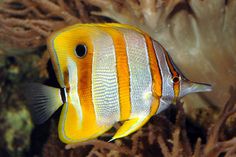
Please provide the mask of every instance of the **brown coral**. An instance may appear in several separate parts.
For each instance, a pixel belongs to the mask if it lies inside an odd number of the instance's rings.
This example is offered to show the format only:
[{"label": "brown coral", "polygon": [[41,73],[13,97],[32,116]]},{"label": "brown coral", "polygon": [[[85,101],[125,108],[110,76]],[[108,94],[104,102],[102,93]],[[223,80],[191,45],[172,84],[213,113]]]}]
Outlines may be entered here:
[{"label": "brown coral", "polygon": [[[200,138],[196,141],[189,139],[188,132],[191,128],[186,123],[186,117],[180,104],[178,107],[178,114],[175,122],[165,117],[161,116],[155,118],[143,128],[131,136],[121,140],[117,140],[106,147],[105,141],[96,140],[81,144],[76,149],[64,150],[64,145],[58,141],[58,138],[54,128],[49,139],[44,148],[44,156],[83,156],[87,155],[92,156],[127,156],[131,154],[138,156],[151,156],[163,154],[163,156],[217,156],[224,153],[226,157],[235,155],[235,124],[235,119],[229,130],[225,122],[227,118],[235,112],[233,105],[235,104],[235,89],[228,94],[228,86],[236,83],[236,60],[235,56],[236,48],[236,18],[236,0],[106,0],[34,0],[5,0],[0,5],[0,55],[6,54],[6,49],[9,54],[21,53],[23,51],[30,51],[45,45],[46,39],[51,32],[65,26],[80,22],[100,22],[114,20],[121,23],[131,24],[140,27],[146,31],[166,48],[182,70],[186,73],[194,80],[205,81],[213,84],[215,90],[210,94],[204,94],[192,96],[186,99],[188,101],[187,110],[190,111],[192,107],[207,104],[211,106],[217,106],[222,108],[222,112],[214,124],[208,132],[207,143],[204,138]],[[206,126],[212,123],[212,118],[207,119],[207,115],[200,121],[196,111],[191,113],[195,119],[195,123],[201,121]],[[45,76],[45,65],[48,58],[45,54],[41,62],[41,74]],[[203,114],[207,113],[212,117],[216,116],[203,109]],[[231,100],[225,105],[223,105],[231,94]],[[6,91],[6,87],[1,87],[1,91]],[[121,150],[128,150],[126,153]]]},{"label": "brown coral", "polygon": [[[181,156],[186,157],[217,157],[221,154],[224,153],[226,157],[232,156],[236,155],[235,147],[236,143],[236,133],[229,139],[220,139],[220,134],[226,128],[223,128],[226,120],[231,116],[236,113],[236,97],[234,96],[236,93],[236,88],[231,88],[230,93],[231,97],[225,105],[220,114],[218,118],[208,129],[208,135],[206,143],[202,143],[202,139],[198,138],[193,148],[189,140],[188,129],[190,129],[186,125],[186,116],[183,109],[183,104],[179,103],[177,105],[177,113],[175,122],[173,124],[170,120],[163,116],[159,116],[155,117],[144,127],[129,137],[123,139],[119,139],[114,142],[116,143],[108,143],[100,139],[90,141],[71,145],[67,145],[66,148],[75,148],[68,151],[64,150],[62,145],[54,144],[55,141],[58,141],[58,137],[53,133],[50,138],[55,137],[49,140],[44,149],[44,157],[50,157],[54,155],[48,155],[54,152],[60,152],[64,154],[60,156],[67,156],[70,154],[71,156],[89,156],[87,157],[96,156],[141,156],[157,156],[172,157],[177,157]],[[78,152],[82,153],[80,155],[76,153]]]},{"label": "brown coral", "polygon": [[41,0],[21,0],[23,1],[15,0],[5,0],[0,6],[0,41],[3,42],[2,48],[6,51],[14,53],[18,53],[19,48],[25,51],[29,51],[44,45],[47,37],[52,32],[67,25],[71,25],[76,23],[85,22],[95,22],[100,20],[100,19],[91,15],[88,10],[91,10],[92,7],[87,5],[84,1],[71,0],[67,2],[63,0],[47,0],[49,1]]},{"label": "brown coral", "polygon": [[234,85],[236,81],[236,31],[235,26],[236,28],[236,0],[125,0],[108,1],[98,0],[87,0],[93,5],[98,6],[102,10],[94,14],[109,17],[121,23],[125,23],[137,26],[148,32],[153,37],[161,43],[169,52],[182,71],[188,75],[188,77],[194,80],[211,83],[214,88],[213,92],[205,94],[190,96],[185,99],[186,104],[192,104],[185,107],[189,110],[191,110],[191,108],[206,104],[214,108],[223,106],[224,102],[229,98],[228,92],[227,91],[230,85]]},{"label": "brown coral", "polygon": [[221,107],[229,96],[227,92],[228,87],[236,83],[236,59],[235,55],[236,49],[236,32],[235,28],[236,4],[235,0],[117,0],[113,1],[109,0],[71,0],[67,1],[63,0],[5,0],[0,6],[0,34],[1,48],[15,53],[20,51],[31,50],[40,46],[45,45],[45,39],[51,32],[62,27],[79,22],[95,22],[110,21],[101,17],[107,17],[121,23],[125,23],[137,26],[143,29],[162,44],[169,52],[181,70],[194,80],[211,83],[214,87],[214,91],[210,93],[191,96],[185,98],[185,104],[194,104],[187,106],[187,110],[191,111],[193,107],[206,104],[214,108]]},{"label": "brown coral", "polygon": [[220,134],[223,130],[224,123],[225,123],[228,118],[234,114],[236,114],[236,107],[235,109],[236,102],[236,98],[235,96],[236,92],[236,88],[232,88],[231,87],[230,92],[231,97],[230,98],[224,106],[224,107],[221,112],[221,113],[215,123],[211,124],[211,127],[208,128],[208,132],[207,143],[205,144],[201,144],[201,140],[199,137],[196,143],[193,151],[186,135],[186,129],[184,122],[185,116],[184,118],[183,109],[180,105],[179,108],[179,113],[177,117],[175,129],[172,134],[173,140],[173,145],[172,149],[168,149],[168,148],[165,141],[162,136],[158,136],[158,143],[159,143],[162,150],[163,154],[165,157],[176,156],[182,156],[191,157],[189,156],[198,157],[218,157],[220,154],[225,153],[225,156],[232,156],[236,155],[235,147],[236,141],[236,137],[232,137],[232,138],[228,140],[226,139],[220,139],[223,141],[219,141],[220,135]]}]

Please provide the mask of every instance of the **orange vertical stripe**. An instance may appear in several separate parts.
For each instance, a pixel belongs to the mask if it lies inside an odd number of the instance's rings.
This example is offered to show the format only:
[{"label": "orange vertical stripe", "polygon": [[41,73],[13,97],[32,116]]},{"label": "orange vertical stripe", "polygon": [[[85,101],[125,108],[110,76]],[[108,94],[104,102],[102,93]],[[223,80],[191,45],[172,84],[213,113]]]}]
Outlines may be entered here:
[{"label": "orange vertical stripe", "polygon": [[159,107],[160,101],[160,99],[154,99],[151,106],[150,110],[150,114],[149,115],[151,116],[155,115]]},{"label": "orange vertical stripe", "polygon": [[152,42],[151,38],[146,34],[144,34],[146,40],[148,52],[150,64],[151,71],[153,82],[153,90],[157,97],[161,97],[162,93],[162,80],[160,71],[158,63],[155,52]]},{"label": "orange vertical stripe", "polygon": [[102,29],[106,31],[106,32],[110,34],[113,40],[114,46],[115,48],[116,58],[117,74],[119,94],[120,108],[120,120],[126,120],[130,117],[131,111],[130,89],[130,77],[128,64],[128,60],[126,52],[126,47],[124,37],[122,33],[122,32],[119,31],[114,29],[108,28],[103,27]]},{"label": "orange vertical stripe", "polygon": [[[79,74],[78,75],[78,80],[79,80],[78,85],[78,89],[82,110],[83,114],[82,129],[77,132],[77,136],[82,137],[82,141],[94,138],[101,134],[110,128],[112,126],[100,125],[98,124],[96,118],[93,100],[92,99],[92,67],[94,50],[92,40],[92,39],[87,38],[89,39],[83,39],[83,40],[87,46],[88,51],[86,56],[82,59],[77,59],[77,65]],[[85,28],[84,31],[88,31]],[[93,34],[88,34],[91,35]]]},{"label": "orange vertical stripe", "polygon": [[[82,110],[84,115],[83,118],[83,128],[86,129],[90,130],[91,124],[95,123],[96,121],[94,106],[92,100],[92,64],[93,52],[91,49],[91,51],[89,50],[86,57],[85,56],[82,60],[78,60],[77,62],[78,72],[79,70],[78,79],[79,81],[78,86],[78,90],[81,103]],[[93,49],[91,47],[89,48]],[[91,45],[92,47],[92,44]],[[85,69],[87,70],[84,70]]]},{"label": "orange vertical stripe", "polygon": [[[68,98],[68,102],[63,108],[60,119],[59,126],[59,135],[62,141],[66,143],[71,143],[83,141],[94,138],[98,136],[110,128],[112,126],[101,125],[103,126],[97,124],[94,106],[92,99],[92,66],[93,56],[94,50],[92,41],[90,36],[94,35],[95,29],[88,27],[83,27],[83,29],[76,28],[63,32],[59,35],[55,41],[55,48],[60,65],[60,70],[64,72],[65,83],[68,93],[70,89],[68,78],[68,68],[67,59],[69,58],[75,62],[78,74],[78,93],[82,110],[82,119],[79,117],[75,107],[75,106],[79,104],[72,104],[70,96]],[[81,59],[76,56],[74,51],[77,44],[85,44],[87,48],[87,53],[85,57]],[[74,34],[82,35],[80,36],[75,36]],[[81,127],[78,122],[82,123]]]},{"label": "orange vertical stripe", "polygon": [[[168,54],[164,48],[162,47],[165,53],[166,58],[167,62],[169,68],[173,78],[175,77],[179,77],[179,75],[176,70],[175,70],[173,65],[172,64],[170,60],[170,58]],[[174,92],[175,97],[178,97],[179,94],[180,84],[179,82],[174,83],[176,82],[173,82]]]},{"label": "orange vertical stripe", "polygon": [[[77,42],[74,46],[81,42],[85,43],[87,47],[88,51],[86,56],[82,59],[78,59],[74,54],[73,49],[68,52],[72,52],[71,53],[70,57],[77,63],[78,76],[78,93],[82,110],[83,115],[82,119],[78,119],[76,118],[78,113],[73,112],[74,109],[69,100],[68,105],[68,109],[66,121],[65,126],[66,135],[72,139],[79,140],[77,141],[82,141],[88,139],[93,138],[97,132],[98,131],[96,121],[94,106],[92,100],[92,69],[93,47],[91,40],[92,39],[86,38],[82,38],[84,39],[77,40]],[[83,127],[79,128],[77,120],[78,121],[82,121],[82,126]],[[76,105],[78,104],[74,104],[72,105]],[[69,83],[64,82],[67,84]]]}]

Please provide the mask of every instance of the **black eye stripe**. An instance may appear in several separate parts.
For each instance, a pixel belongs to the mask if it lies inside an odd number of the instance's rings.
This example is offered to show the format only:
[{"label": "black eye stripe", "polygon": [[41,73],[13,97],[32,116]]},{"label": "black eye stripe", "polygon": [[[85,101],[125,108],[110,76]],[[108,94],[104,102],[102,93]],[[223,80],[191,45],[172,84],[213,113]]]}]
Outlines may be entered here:
[{"label": "black eye stripe", "polygon": [[87,48],[85,44],[78,44],[75,48],[75,54],[78,56],[76,57],[83,58],[87,53]]}]

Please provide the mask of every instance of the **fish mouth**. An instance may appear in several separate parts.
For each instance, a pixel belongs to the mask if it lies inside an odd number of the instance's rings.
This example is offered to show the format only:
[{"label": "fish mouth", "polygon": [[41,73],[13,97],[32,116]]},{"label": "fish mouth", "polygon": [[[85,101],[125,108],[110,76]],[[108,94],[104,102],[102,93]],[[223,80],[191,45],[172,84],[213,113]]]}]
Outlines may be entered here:
[{"label": "fish mouth", "polygon": [[181,84],[180,98],[181,97],[182,97],[188,94],[192,93],[205,92],[209,92],[213,90],[213,89],[212,85],[206,83],[192,82],[194,81],[184,80],[183,81]]},{"label": "fish mouth", "polygon": [[192,82],[191,89],[192,87],[193,92],[209,92],[213,90],[213,89],[212,85],[205,83]]}]

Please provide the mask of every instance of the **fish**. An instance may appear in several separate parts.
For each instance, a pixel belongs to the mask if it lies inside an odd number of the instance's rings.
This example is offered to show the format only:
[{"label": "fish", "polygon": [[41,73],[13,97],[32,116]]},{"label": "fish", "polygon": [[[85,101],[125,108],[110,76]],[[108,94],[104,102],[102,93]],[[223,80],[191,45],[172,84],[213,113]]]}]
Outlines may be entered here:
[{"label": "fish", "polygon": [[47,43],[48,49],[55,74],[60,87],[54,87],[37,83],[33,83],[28,86],[28,105],[31,112],[33,121],[37,124],[41,124],[48,120],[58,108],[62,108],[58,124],[58,133],[61,141],[68,144],[86,141],[96,138],[112,128],[115,123],[122,122],[121,126],[109,141],[127,136],[136,131],[149,121],[152,116],[156,115],[165,110],[179,99],[188,94],[198,92],[207,92],[212,90],[212,86],[208,84],[194,82],[187,79],[177,67],[168,53],[162,45],[153,39],[145,32],[138,28],[126,24],[110,23],[102,24],[76,24],[62,29],[52,34],[48,39]]}]

